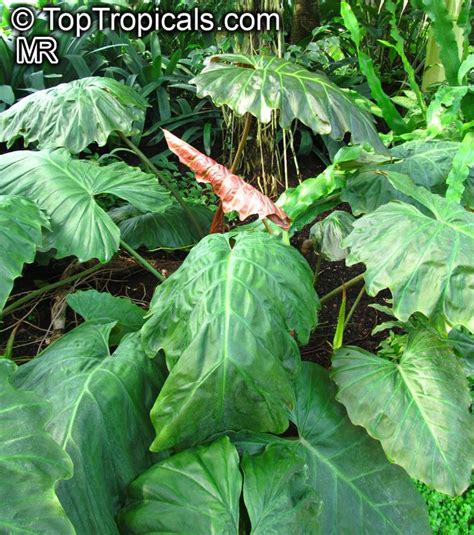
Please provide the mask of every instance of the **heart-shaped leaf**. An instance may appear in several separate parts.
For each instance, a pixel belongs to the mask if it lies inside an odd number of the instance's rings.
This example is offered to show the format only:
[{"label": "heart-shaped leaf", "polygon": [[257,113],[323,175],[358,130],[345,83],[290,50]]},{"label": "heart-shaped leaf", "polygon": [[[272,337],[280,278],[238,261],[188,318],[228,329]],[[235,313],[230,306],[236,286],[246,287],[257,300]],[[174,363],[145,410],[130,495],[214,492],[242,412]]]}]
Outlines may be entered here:
[{"label": "heart-shaped leaf", "polygon": [[414,185],[406,176],[393,173],[389,179],[399,191],[412,198],[425,208],[425,214],[412,205],[392,201],[354,222],[354,230],[344,242],[351,250],[347,260],[348,266],[362,261],[368,267],[364,276],[369,295],[375,295],[384,288],[390,288],[394,299],[393,312],[396,317],[405,322],[415,312],[421,312],[428,317],[435,313],[441,313],[448,323],[454,326],[461,325],[474,332],[474,301],[472,291],[474,282],[474,215],[457,204],[432,194],[428,190]]},{"label": "heart-shaped leaf", "polygon": [[174,446],[187,447],[218,433],[236,429],[282,432],[288,427],[287,411],[294,403],[292,379],[299,367],[300,358],[296,339],[305,344],[315,323],[318,301],[312,285],[312,271],[297,251],[266,233],[243,233],[238,235],[216,234],[208,236],[193,249],[179,270],[158,287],[150,306],[150,318],[142,329],[144,342],[150,355],[154,356],[161,348],[165,352],[170,373],[152,411],[151,415],[157,434],[151,449],[158,451]]},{"label": "heart-shaped leaf", "polygon": [[305,459],[308,466],[309,481],[322,504],[321,513],[316,521],[321,533],[332,535],[344,533],[431,534],[426,506],[413,482],[403,469],[389,462],[378,442],[372,439],[362,428],[351,423],[343,406],[335,400],[336,386],[329,378],[328,372],[318,365],[303,361],[301,373],[295,383],[296,407],[291,417],[298,430],[299,438],[289,439],[266,434],[245,433],[236,435],[233,439],[239,449],[254,454],[259,452],[269,444],[276,444],[294,449],[295,454]]},{"label": "heart-shaped leaf", "polygon": [[314,249],[326,259],[332,261],[339,261],[345,259],[349,251],[341,245],[343,240],[349,235],[352,230],[355,219],[350,213],[336,210],[334,211],[321,221],[312,226],[310,230],[310,236],[314,245]]},{"label": "heart-shaped leaf", "polygon": [[138,93],[131,88],[111,78],[87,77],[36,92],[22,99],[0,115],[0,142],[7,142],[10,147],[18,137],[23,137],[25,144],[36,143],[39,149],[47,148],[51,149],[63,147],[75,154],[81,152],[94,141],[100,146],[105,145],[111,132],[117,131],[129,136],[139,133],[138,124],[143,122],[147,103]]},{"label": "heart-shaped leaf", "polygon": [[388,457],[405,468],[409,474],[444,493],[452,495],[461,494],[470,484],[471,471],[474,460],[474,430],[469,409],[471,402],[468,387],[461,364],[452,351],[449,342],[428,331],[414,331],[409,337],[406,348],[398,362],[381,358],[356,347],[344,347],[338,350],[333,361],[333,377],[339,388],[337,397],[346,407],[352,422],[365,427],[371,436],[380,440]]},{"label": "heart-shaped leaf", "polygon": [[57,259],[75,254],[81,262],[96,258],[103,262],[107,262],[118,249],[120,232],[110,217],[100,206],[95,197],[100,194],[107,193],[126,200],[142,209],[151,210],[162,208],[171,204],[170,195],[158,185],[156,178],[124,163],[118,162],[105,166],[100,166],[90,162],[72,159],[65,150],[36,152],[24,151],[13,152],[0,156],[0,194],[16,194],[24,196],[35,202],[49,216],[51,224],[51,232],[46,235],[46,247],[57,249]]}]

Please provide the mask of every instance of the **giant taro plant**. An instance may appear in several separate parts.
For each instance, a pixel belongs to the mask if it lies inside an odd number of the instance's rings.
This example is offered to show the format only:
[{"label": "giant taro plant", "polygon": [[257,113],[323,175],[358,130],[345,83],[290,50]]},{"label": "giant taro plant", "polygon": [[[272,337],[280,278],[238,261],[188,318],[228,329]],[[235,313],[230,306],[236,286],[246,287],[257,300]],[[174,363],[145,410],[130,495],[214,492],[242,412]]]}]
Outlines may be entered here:
[{"label": "giant taro plant", "polygon": [[[0,359],[0,468],[7,476],[0,486],[0,531],[8,533],[83,534],[151,533],[236,534],[298,533],[430,533],[426,509],[411,477],[450,495],[461,494],[469,485],[474,449],[468,377],[472,372],[474,300],[474,214],[469,210],[472,181],[468,166],[455,162],[461,143],[441,141],[409,142],[387,151],[378,138],[369,115],[326,78],[276,58],[227,55],[217,59],[195,79],[199,95],[210,95],[215,103],[266,122],[276,110],[284,129],[296,118],[317,132],[339,139],[349,130],[354,143],[370,143],[379,154],[354,146],[342,148],[324,173],[283,194],[275,204],[233,173],[167,132],[170,148],[219,194],[225,212],[236,210],[242,219],[257,214],[265,225],[252,224],[202,238],[176,272],[158,286],[146,316],[129,301],[93,291],[69,295],[68,302],[86,320],[21,368]],[[55,256],[108,261],[120,246],[188,243],[200,240],[209,215],[196,210],[192,215],[147,173],[120,162],[105,166],[73,156],[95,141],[102,146],[115,131],[153,172],[154,166],[128,138],[143,119],[145,103],[114,81],[93,78],[32,95],[0,115],[0,138],[11,143],[20,136],[42,150],[11,152],[0,157],[0,217],[10,232],[0,231],[1,244],[8,249],[8,261],[0,269],[0,305],[4,304],[24,263],[33,262],[36,250],[53,250]],[[318,311],[338,290],[320,299],[313,288],[313,272],[303,257],[289,243],[289,236],[341,201],[348,200],[357,218],[335,212],[311,231],[317,249],[326,259],[365,264],[366,291],[371,296],[386,288],[392,293],[393,324],[409,333],[402,352],[373,354],[337,343],[330,373],[318,364],[301,362],[298,345],[306,344],[317,323]],[[95,197],[106,192],[130,203],[107,214]],[[455,182],[458,200],[442,197]],[[94,118],[83,114],[87,101],[94,106]],[[82,119],[72,124],[63,119],[72,113]],[[342,342],[344,315],[342,309],[338,340]],[[32,106],[44,111],[35,123]]]}]

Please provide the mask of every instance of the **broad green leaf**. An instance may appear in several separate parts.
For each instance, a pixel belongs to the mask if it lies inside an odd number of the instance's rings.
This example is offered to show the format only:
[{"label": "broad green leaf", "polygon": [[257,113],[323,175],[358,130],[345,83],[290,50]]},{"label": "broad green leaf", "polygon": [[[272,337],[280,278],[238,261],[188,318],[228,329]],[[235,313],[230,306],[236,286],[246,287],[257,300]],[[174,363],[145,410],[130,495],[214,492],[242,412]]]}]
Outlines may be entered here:
[{"label": "broad green leaf", "polygon": [[18,390],[10,382],[16,367],[13,362],[0,358],[0,471],[1,475],[0,494],[0,532],[7,534],[31,533],[48,535],[55,533],[66,535],[73,535],[75,532],[64,511],[55,493],[55,487],[59,481],[72,477],[73,470],[72,463],[69,457],[45,430],[45,422],[48,418],[49,408],[48,403],[35,394]]},{"label": "broad green leaf", "polygon": [[472,295],[474,278],[474,215],[461,207],[407,181],[407,177],[393,173],[390,177],[392,184],[403,193],[414,199],[424,207],[426,213],[422,213],[418,208],[404,203],[391,202],[355,221],[353,231],[343,243],[351,249],[346,261],[349,266],[362,261],[367,267],[364,277],[369,295],[375,295],[384,288],[389,288],[393,297],[393,313],[400,320],[407,321],[414,312],[421,312],[429,318],[435,311],[441,313],[451,326],[462,325],[474,331],[474,302]]},{"label": "broad green leaf", "polygon": [[276,444],[268,446],[260,455],[253,455],[245,454],[242,460],[242,467],[244,474],[244,483],[243,490],[244,500],[249,516],[252,528],[251,535],[265,535],[281,533],[296,535],[311,535],[319,533],[318,517],[321,509],[321,503],[315,491],[310,485],[308,467],[302,458],[295,454],[294,448]]},{"label": "broad green leaf", "polygon": [[446,198],[451,201],[461,202],[465,188],[465,183],[470,173],[470,169],[474,169],[474,133],[470,131],[464,138],[459,147],[458,151],[454,157],[452,168],[446,180],[448,187],[446,194]]},{"label": "broad green leaf", "polygon": [[345,132],[351,132],[354,144],[370,143],[377,151],[383,152],[386,150],[376,133],[371,116],[357,105],[346,92],[335,85],[323,74],[310,72],[299,65],[273,56],[247,56],[239,54],[222,54],[212,58],[208,66],[191,81],[197,86],[197,93],[200,98],[210,96],[217,106],[227,105],[239,116],[250,113],[263,123],[267,123],[271,120],[273,111],[279,110],[279,125],[287,130],[297,118],[317,134],[329,135],[332,139],[343,139]]},{"label": "broad green leaf", "polygon": [[434,37],[439,48],[439,57],[443,64],[447,81],[452,85],[457,85],[458,81],[458,72],[461,65],[460,53],[455,32],[455,27],[446,2],[438,0],[422,0],[424,9],[431,20],[431,27]]},{"label": "broad green leaf", "polygon": [[294,448],[296,454],[304,458],[309,468],[310,482],[322,504],[321,514],[317,520],[321,533],[332,535],[359,533],[414,535],[431,534],[425,503],[411,479],[404,470],[388,461],[379,443],[371,438],[362,428],[351,423],[343,406],[335,400],[336,386],[329,378],[328,372],[318,365],[303,361],[301,374],[295,384],[296,406],[291,419],[298,429],[299,438],[295,440],[269,435],[248,433],[235,435],[233,439],[239,449],[254,454],[258,453],[268,444],[278,444]]},{"label": "broad green leaf", "polygon": [[311,363],[303,363],[302,373],[295,386],[297,403],[291,420],[297,425],[300,439],[297,444],[297,452],[305,456],[310,469],[311,481],[323,505],[320,520],[321,532],[325,534],[356,533],[392,533],[420,535],[430,533],[426,507],[413,483],[403,470],[388,461],[378,443],[373,440],[359,427],[352,425],[343,407],[335,399],[336,389],[325,370],[319,366]]},{"label": "broad green leaf", "polygon": [[118,162],[105,166],[99,166],[91,162],[72,159],[66,151],[17,151],[0,156],[0,194],[18,194],[35,201],[51,220],[51,232],[45,236],[46,247],[57,249],[56,258],[76,255],[81,262],[96,258],[103,262],[107,262],[118,249],[120,235],[120,231],[110,217],[100,206],[95,197],[107,193],[128,201],[141,209],[152,210],[159,209],[171,204],[170,195],[157,184],[156,178],[124,163]]},{"label": "broad green leaf", "polygon": [[2,260],[0,264],[0,313],[13,287],[14,280],[21,275],[24,263],[33,263],[38,247],[42,242],[42,228],[48,228],[49,224],[47,219],[41,212],[36,204],[19,196],[7,195],[0,195],[0,249],[2,253]]},{"label": "broad green leaf", "polygon": [[352,230],[355,219],[350,213],[336,210],[332,212],[328,216],[311,227],[310,232],[310,237],[313,241],[314,249],[326,259],[330,261],[339,261],[345,259],[348,253],[347,248],[342,247],[342,241],[349,235]]},{"label": "broad green leaf", "polygon": [[239,468],[239,458],[236,450],[228,438],[224,437],[214,443],[176,454],[154,465],[134,481],[130,486],[127,506],[118,517],[123,533],[137,534],[152,533],[174,533],[200,535],[220,534],[231,535],[239,535],[239,502],[242,485],[242,478]]},{"label": "broad green leaf", "polygon": [[361,36],[361,29],[354,13],[349,3],[345,1],[341,1],[341,14],[344,24],[349,31],[357,49],[357,55],[361,72],[366,78],[372,95],[375,100],[382,111],[384,119],[394,132],[402,133],[407,131],[408,127],[391,100],[384,90],[379,76],[375,69],[374,62],[364,51],[360,46]]},{"label": "broad green leaf", "polygon": [[471,471],[474,460],[474,426],[469,410],[471,402],[468,387],[461,364],[452,352],[449,342],[426,330],[412,332],[408,340],[407,346],[398,362],[382,358],[356,347],[344,347],[337,351],[333,361],[333,377],[339,388],[337,399],[344,403],[353,424],[365,426],[369,434],[380,441],[388,457],[407,470],[410,475],[441,492],[451,495],[461,494],[470,484]]},{"label": "broad green leaf", "polygon": [[110,78],[87,77],[33,93],[22,99],[0,115],[0,142],[7,142],[9,147],[21,136],[26,144],[36,143],[39,149],[64,147],[73,153],[82,152],[87,146],[94,142],[101,146],[105,145],[111,132],[117,131],[129,136],[139,133],[138,124],[143,122],[147,105],[145,100],[131,88]]},{"label": "broad green leaf", "polygon": [[276,238],[264,233],[242,233],[238,234],[213,234],[201,241],[192,251],[178,271],[157,288],[150,307],[150,317],[142,331],[147,352],[153,357],[161,348],[165,352],[170,373],[151,413],[157,435],[152,447],[155,452],[174,446],[183,447],[193,445],[217,433],[237,429],[282,432],[288,427],[287,411],[294,405],[292,378],[298,370],[300,361],[297,340],[304,345],[316,323],[318,300],[312,285],[312,271],[299,253]]},{"label": "broad green leaf", "polygon": [[[356,215],[373,211],[380,206],[394,200],[402,200],[409,203],[413,203],[410,198],[399,191],[392,185],[388,177],[393,172],[407,175],[418,185],[429,189],[437,193],[444,193],[446,189],[446,181],[452,166],[453,160],[460,148],[460,143],[442,140],[425,140],[423,141],[409,141],[393,148],[389,151],[395,161],[372,165],[363,166],[355,176],[348,178],[340,199],[350,203],[352,210]],[[471,172],[474,176],[474,165]]]},{"label": "broad green leaf", "polygon": [[[134,249],[144,245],[147,249],[166,248],[186,248],[195,244],[205,236],[198,234],[195,226],[189,217],[189,213],[178,204],[174,204],[163,209],[150,212],[144,212],[130,205],[126,205],[112,210],[108,213],[120,229],[122,238]],[[193,213],[198,222],[201,229],[209,229],[212,221],[213,214],[206,206],[188,204],[189,210]]]},{"label": "broad green leaf", "polygon": [[87,321],[92,321],[103,324],[106,323],[116,322],[111,334],[110,340],[112,345],[118,344],[124,335],[135,332],[140,330],[144,323],[144,318],[146,311],[133,303],[129,299],[121,297],[116,297],[106,292],[99,292],[95,290],[77,291],[67,296],[66,302],[73,310]]},{"label": "broad green leaf", "polygon": [[141,346],[139,333],[127,337],[111,356],[109,352],[109,336],[114,324],[84,323],[58,340],[36,358],[20,368],[15,377],[15,385],[25,391],[32,390],[48,400],[53,408],[46,427],[56,441],[70,456],[74,465],[74,475],[70,480],[60,482],[56,490],[62,505],[78,533],[85,534],[118,535],[115,516],[123,502],[125,490],[129,483],[151,464],[151,455],[148,450],[153,434],[148,414],[163,381],[156,364],[147,357]]}]

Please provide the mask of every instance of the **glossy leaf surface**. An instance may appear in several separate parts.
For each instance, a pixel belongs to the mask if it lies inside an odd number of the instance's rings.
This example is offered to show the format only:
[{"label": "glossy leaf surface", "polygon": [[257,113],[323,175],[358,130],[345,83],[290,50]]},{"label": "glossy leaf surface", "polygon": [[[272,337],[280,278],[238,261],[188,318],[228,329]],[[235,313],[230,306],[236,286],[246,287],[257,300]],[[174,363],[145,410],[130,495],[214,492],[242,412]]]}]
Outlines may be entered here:
[{"label": "glossy leaf surface", "polygon": [[351,132],[354,144],[368,143],[380,151],[386,151],[375,130],[371,116],[357,106],[348,94],[331,82],[324,74],[311,72],[292,62],[272,56],[247,56],[239,54],[224,54],[212,57],[210,64],[191,81],[197,86],[198,97],[210,96],[217,106],[227,105],[239,116],[250,113],[263,123],[268,123],[271,119],[273,111],[279,110],[279,125],[287,130],[296,118],[318,134],[330,135],[334,139],[343,139],[345,132]]},{"label": "glossy leaf surface", "polygon": [[148,450],[153,434],[148,414],[163,380],[154,362],[147,357],[141,347],[139,335],[132,335],[123,341],[113,354],[109,353],[109,335],[114,324],[99,325],[92,323],[85,323],[58,340],[37,357],[20,368],[15,377],[15,385],[25,391],[32,390],[49,401],[52,407],[52,413],[45,426],[56,441],[70,456],[74,465],[74,477],[57,485],[57,493],[63,507],[78,533],[118,534],[115,517],[124,498],[125,490],[129,483],[152,463]]},{"label": "glossy leaf surface", "polygon": [[111,78],[87,77],[36,92],[20,100],[9,109],[0,114],[0,141],[12,145],[17,138],[23,137],[25,144],[36,143],[39,149],[64,147],[74,154],[81,152],[89,145],[94,142],[101,146],[105,145],[111,132],[117,131],[129,136],[139,133],[136,123],[144,121],[146,101],[131,88]]},{"label": "glossy leaf surface", "polygon": [[87,321],[92,321],[103,324],[116,322],[111,334],[110,340],[112,344],[116,344],[121,340],[124,335],[135,332],[140,330],[144,323],[144,318],[146,311],[138,306],[128,299],[123,297],[116,297],[106,292],[99,292],[95,290],[73,292],[66,297],[66,302],[73,310]]},{"label": "glossy leaf surface", "polygon": [[19,196],[5,195],[0,195],[0,249],[2,253],[2,258],[0,264],[0,312],[3,307],[13,287],[14,280],[21,275],[24,264],[33,262],[38,248],[42,242],[42,228],[49,228],[48,219],[43,215],[36,204]]},{"label": "glossy leaf surface", "polygon": [[151,413],[157,435],[151,449],[158,451],[174,446],[183,447],[195,444],[219,432],[240,429],[281,432],[288,426],[287,410],[295,404],[291,380],[299,368],[299,354],[297,340],[304,345],[316,323],[317,297],[312,286],[312,271],[297,251],[265,233],[242,233],[234,237],[230,234],[208,236],[195,247],[180,268],[157,288],[150,307],[150,317],[142,331],[148,353],[153,357],[161,348],[165,352],[170,373]]},{"label": "glossy leaf surface", "polygon": [[393,312],[397,318],[406,321],[415,312],[421,312],[428,317],[439,310],[450,325],[462,325],[474,332],[474,302],[472,298],[474,283],[474,215],[461,207],[407,181],[403,175],[391,174],[390,181],[404,194],[412,198],[423,206],[426,213],[408,204],[391,202],[355,221],[353,231],[344,243],[351,249],[347,260],[348,266],[362,261],[368,268],[364,276],[369,295],[375,295],[384,288],[390,288],[394,301]]},{"label": "glossy leaf surface", "polygon": [[123,532],[131,534],[156,533],[174,533],[200,535],[218,534],[239,535],[239,502],[242,484],[237,451],[228,438],[225,437],[214,443],[176,454],[154,465],[134,481],[129,488],[129,497],[127,506],[120,516],[120,522]]},{"label": "glossy leaf surface", "polygon": [[321,503],[316,493],[310,484],[309,479],[308,467],[303,459],[297,456],[293,448],[288,448],[277,444],[268,446],[265,451],[258,455],[251,455],[245,454],[242,460],[242,467],[244,474],[244,482],[243,493],[252,528],[251,535],[264,535],[280,533],[290,533],[294,535],[313,535],[319,533],[318,517],[321,509]]},{"label": "glossy leaf surface", "polygon": [[[148,249],[165,248],[186,248],[195,244],[204,237],[203,233],[198,234],[197,230],[186,211],[180,205],[176,204],[151,212],[144,212],[129,204],[112,210],[108,213],[120,229],[122,239],[135,249],[143,246]],[[201,229],[209,229],[212,220],[213,214],[207,207],[188,203],[187,206],[197,220]]]},{"label": "glossy leaf surface", "polygon": [[72,462],[69,457],[47,432],[44,426],[51,410],[47,402],[32,392],[24,392],[12,386],[10,379],[16,367],[13,362],[0,358],[0,471],[1,475],[0,494],[0,532],[7,534],[30,533],[49,535],[53,533],[71,535],[75,533],[55,493],[55,488],[58,481],[70,478],[73,472]]},{"label": "glossy leaf surface", "polygon": [[430,534],[426,507],[413,483],[404,471],[387,460],[380,445],[368,436],[362,428],[352,425],[343,406],[335,401],[336,389],[324,368],[310,363],[303,363],[302,374],[296,384],[297,404],[291,420],[297,425],[300,438],[296,451],[305,456],[310,469],[310,479],[323,504],[320,520],[321,532],[326,534],[365,533]]},{"label": "glossy leaf surface", "polygon": [[107,262],[118,249],[120,232],[110,217],[100,206],[94,196],[102,194],[109,194],[128,201],[143,209],[154,210],[171,204],[170,195],[158,185],[155,177],[144,173],[139,169],[120,162],[101,167],[90,162],[72,159],[65,151],[17,151],[0,156],[0,194],[15,194],[24,196],[36,202],[50,219],[52,231],[46,236],[46,246],[56,248],[58,258],[74,255],[82,262],[96,257],[102,262]]},{"label": "glossy leaf surface", "polygon": [[405,468],[411,476],[444,493],[452,495],[461,494],[469,485],[472,465],[474,461],[474,430],[469,409],[471,401],[467,384],[461,364],[452,352],[449,343],[428,331],[415,331],[410,336],[405,351],[398,362],[382,358],[355,347],[346,347],[338,350],[333,361],[333,377],[339,388],[337,399],[344,403],[353,423],[364,426],[372,437],[380,440],[388,457]]}]

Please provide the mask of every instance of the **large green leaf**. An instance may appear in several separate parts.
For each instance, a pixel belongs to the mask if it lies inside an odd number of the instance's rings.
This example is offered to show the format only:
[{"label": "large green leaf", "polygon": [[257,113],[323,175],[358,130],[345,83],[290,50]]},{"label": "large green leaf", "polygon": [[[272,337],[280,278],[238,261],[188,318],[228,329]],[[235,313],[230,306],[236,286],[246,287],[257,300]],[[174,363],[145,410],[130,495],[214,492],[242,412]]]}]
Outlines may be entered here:
[{"label": "large green leaf", "polygon": [[55,533],[63,535],[71,535],[75,533],[55,493],[55,487],[58,481],[72,477],[73,467],[69,457],[45,430],[45,425],[50,409],[46,401],[33,393],[19,391],[9,381],[16,367],[14,363],[5,359],[0,359],[0,471],[1,475],[0,492],[0,532],[5,534],[30,533],[49,535]]},{"label": "large green leaf", "polygon": [[299,253],[272,236],[262,233],[243,233],[238,235],[214,234],[204,239],[192,251],[180,268],[157,289],[150,308],[150,318],[143,328],[143,338],[150,356],[164,349],[170,373],[151,413],[157,435],[151,449],[158,451],[174,446],[189,446],[220,432],[239,429],[280,432],[288,427],[287,410],[295,404],[291,379],[299,368],[299,354],[297,342],[307,343],[310,332],[315,325],[318,300],[313,288],[311,270]]},{"label": "large green leaf", "polygon": [[426,508],[413,483],[403,470],[387,461],[381,447],[360,428],[352,425],[343,407],[335,401],[336,388],[322,367],[304,362],[301,377],[296,383],[297,403],[292,419],[297,426],[300,438],[297,451],[305,456],[310,469],[311,481],[323,504],[321,519],[321,532],[326,534],[355,533],[382,533],[417,534],[430,533]]},{"label": "large green leaf", "polygon": [[474,429],[469,409],[471,403],[469,391],[461,363],[452,352],[449,342],[441,339],[430,331],[413,331],[399,361],[387,360],[355,347],[344,347],[338,350],[333,360],[333,377],[339,387],[337,399],[344,403],[353,423],[364,426],[372,437],[380,440],[388,457],[406,469],[409,474],[441,492],[452,495],[460,494],[469,486],[472,466],[474,461]]},{"label": "large green leaf", "polygon": [[403,193],[414,199],[425,208],[426,214],[413,206],[397,202],[390,202],[356,221],[353,231],[344,242],[351,249],[347,260],[348,266],[362,261],[367,267],[365,279],[369,295],[375,295],[384,288],[390,288],[394,299],[393,314],[404,322],[415,312],[421,312],[428,317],[435,313],[441,313],[450,325],[462,325],[474,332],[474,301],[473,297],[474,279],[474,215],[457,204],[432,194],[427,190],[407,181],[407,177],[393,173],[390,177],[392,184]]},{"label": "large green leaf", "polygon": [[156,178],[126,164],[118,162],[102,167],[90,162],[72,159],[65,150],[32,152],[28,151],[11,152],[0,157],[0,194],[18,194],[33,200],[49,216],[52,230],[46,237],[46,246],[56,248],[58,258],[74,255],[82,262],[96,257],[102,262],[108,261],[117,250],[119,245],[120,231],[94,197],[100,194],[107,193],[126,200],[142,209],[151,210],[159,209],[171,204],[170,195],[157,184]]},{"label": "large green leaf", "polygon": [[247,56],[239,54],[224,54],[212,57],[210,64],[191,81],[197,86],[198,97],[210,96],[217,106],[227,105],[239,116],[250,113],[263,123],[270,122],[273,110],[280,110],[279,123],[282,128],[290,128],[293,120],[298,119],[317,134],[329,135],[334,139],[343,139],[345,132],[351,132],[354,144],[369,143],[378,150],[384,152],[385,148],[378,137],[371,117],[352,100],[348,93],[334,85],[324,74],[310,72],[299,65],[273,56]]},{"label": "large green leaf", "polygon": [[144,246],[149,249],[164,248],[186,248],[195,244],[204,237],[203,233],[198,234],[196,227],[188,215],[191,210],[201,229],[209,229],[214,215],[206,206],[188,204],[189,212],[180,205],[176,204],[151,212],[144,212],[131,205],[127,205],[113,209],[109,213],[115,223],[119,226],[122,238],[135,249]]},{"label": "large green leaf", "polygon": [[[392,185],[388,177],[393,172],[407,175],[418,185],[429,189],[437,193],[444,193],[446,189],[446,181],[451,169],[453,161],[460,147],[460,143],[442,140],[408,141],[391,149],[389,154],[396,160],[382,164],[362,166],[355,176],[349,178],[341,196],[342,200],[349,202],[353,211],[356,215],[373,211],[380,206],[394,200],[402,200],[409,203],[413,203],[410,198],[399,191]],[[474,167],[471,172],[474,176]]]},{"label": "large green leaf", "polygon": [[359,533],[378,534],[423,535],[431,533],[425,504],[412,481],[403,469],[389,462],[385,456],[381,447],[360,427],[352,425],[343,406],[335,400],[336,387],[329,377],[328,372],[318,365],[303,361],[302,372],[295,385],[296,397],[296,408],[291,418],[298,428],[299,438],[295,440],[261,434],[251,434],[237,435],[234,440],[239,448],[254,454],[260,451],[268,444],[279,444],[294,448],[296,454],[304,458],[309,468],[310,482],[322,504],[321,514],[317,520],[321,533],[332,535]]},{"label": "large green leaf", "polygon": [[144,323],[144,318],[146,311],[130,301],[129,299],[121,297],[116,297],[106,292],[99,292],[95,290],[88,290],[86,291],[79,291],[68,295],[66,299],[67,304],[78,314],[88,321],[93,321],[97,323],[107,323],[116,322],[111,334],[110,341],[113,345],[118,343],[123,337],[126,334],[132,333],[140,330]]},{"label": "large green leaf", "polygon": [[20,368],[15,377],[15,385],[24,390],[33,390],[51,402],[52,412],[46,428],[72,459],[74,466],[74,477],[57,485],[57,494],[78,534],[118,534],[115,516],[124,498],[125,490],[129,483],[151,464],[151,455],[148,450],[153,434],[149,418],[149,411],[162,383],[162,377],[154,362],[146,356],[141,346],[139,333],[128,336],[111,356],[108,346],[110,332],[114,323],[103,325],[84,323],[57,341],[36,358]]},{"label": "large green leaf", "polygon": [[117,131],[129,136],[139,133],[136,123],[143,123],[147,102],[131,88],[110,78],[88,77],[36,92],[22,99],[0,115],[0,142],[7,142],[10,147],[18,137],[23,137],[25,144],[37,143],[38,148],[55,148],[64,147],[73,153],[79,153],[94,141],[100,146],[105,145],[111,132]]},{"label": "large green leaf", "polygon": [[123,532],[131,534],[158,533],[174,533],[200,535],[221,534],[230,535],[239,533],[239,501],[242,485],[242,479],[239,468],[239,458],[236,450],[228,438],[224,437],[210,445],[201,446],[195,449],[178,453],[154,465],[134,481],[129,488],[129,500],[126,508],[120,515],[119,521]]},{"label": "large green leaf", "polygon": [[321,504],[319,498],[309,482],[308,467],[302,458],[295,454],[294,448],[276,444],[267,447],[265,451],[258,455],[245,454],[242,460],[242,466],[244,474],[244,484],[243,493],[252,528],[251,535],[265,535],[283,533],[295,535],[313,535],[319,533],[318,516],[320,512]]},{"label": "large green leaf", "polygon": [[48,228],[49,224],[47,219],[40,211],[37,205],[26,199],[16,196],[0,195],[0,249],[2,253],[2,260],[0,264],[0,312],[3,307],[12,289],[14,280],[20,275],[24,264],[33,262],[36,254],[37,247],[41,245],[42,239],[42,227]]}]

